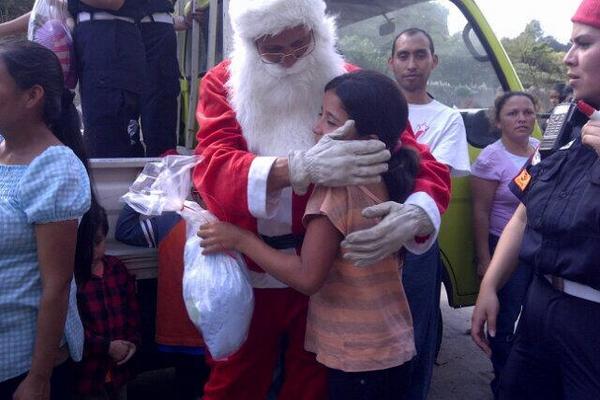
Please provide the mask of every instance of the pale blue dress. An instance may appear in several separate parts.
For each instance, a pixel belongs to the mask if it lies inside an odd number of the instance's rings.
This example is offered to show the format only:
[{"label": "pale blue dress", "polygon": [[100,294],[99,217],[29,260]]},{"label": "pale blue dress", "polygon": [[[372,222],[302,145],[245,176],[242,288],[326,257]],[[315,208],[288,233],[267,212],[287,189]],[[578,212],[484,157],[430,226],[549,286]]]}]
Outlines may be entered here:
[{"label": "pale blue dress", "polygon": [[[40,298],[42,293],[34,224],[80,219],[90,206],[90,183],[84,165],[67,146],[51,146],[27,165],[0,165],[0,382],[20,375],[30,370],[36,332],[36,324]],[[72,280],[63,342],[67,343],[72,359],[81,360],[83,344],[83,329],[77,312],[75,284]]]}]

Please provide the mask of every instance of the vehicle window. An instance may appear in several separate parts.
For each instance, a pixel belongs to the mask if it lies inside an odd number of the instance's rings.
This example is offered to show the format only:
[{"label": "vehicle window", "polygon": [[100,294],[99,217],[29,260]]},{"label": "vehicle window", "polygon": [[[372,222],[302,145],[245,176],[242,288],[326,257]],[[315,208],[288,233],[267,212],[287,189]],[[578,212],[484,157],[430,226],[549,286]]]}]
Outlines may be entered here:
[{"label": "vehicle window", "polygon": [[449,0],[385,0],[374,3],[351,0],[327,1],[329,12],[338,15],[339,48],[346,60],[363,68],[374,69],[392,76],[386,64],[391,54],[392,43],[396,35],[407,28],[416,27],[426,30],[432,36],[435,46],[435,51],[439,58],[439,64],[430,77],[428,89],[432,96],[444,104],[461,110],[468,130],[467,134],[470,143],[478,148],[484,146],[497,138],[493,134],[482,110],[491,107],[498,92],[502,91],[502,85],[492,64],[486,54],[484,47],[459,8]]}]

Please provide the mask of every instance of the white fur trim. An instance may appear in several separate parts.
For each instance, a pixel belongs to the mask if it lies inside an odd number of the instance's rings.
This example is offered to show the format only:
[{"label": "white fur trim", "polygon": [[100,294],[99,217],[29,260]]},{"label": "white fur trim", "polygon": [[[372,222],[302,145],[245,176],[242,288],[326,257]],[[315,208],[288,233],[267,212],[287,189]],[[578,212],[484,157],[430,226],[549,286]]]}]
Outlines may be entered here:
[{"label": "white fur trim", "polygon": [[324,20],[326,5],[323,0],[230,0],[229,14],[233,30],[239,36],[247,39],[254,40],[262,36],[276,34],[289,27],[304,25],[316,31],[321,31],[324,24]]},{"label": "white fur trim", "polygon": [[424,192],[417,192],[410,195],[404,203],[405,204],[412,204],[421,207],[429,217],[434,227],[434,232],[428,237],[426,241],[422,243],[417,243],[414,239],[405,244],[406,249],[412,253],[417,255],[424,254],[432,245],[438,236],[441,223],[441,217],[437,205],[431,196]]},{"label": "white fur trim", "polygon": [[[269,197],[267,193],[267,186],[269,173],[277,157],[256,157],[252,162],[249,170],[248,179],[248,186],[247,190],[248,206],[250,213],[256,218],[269,218]],[[279,196],[274,196],[278,199]]]}]

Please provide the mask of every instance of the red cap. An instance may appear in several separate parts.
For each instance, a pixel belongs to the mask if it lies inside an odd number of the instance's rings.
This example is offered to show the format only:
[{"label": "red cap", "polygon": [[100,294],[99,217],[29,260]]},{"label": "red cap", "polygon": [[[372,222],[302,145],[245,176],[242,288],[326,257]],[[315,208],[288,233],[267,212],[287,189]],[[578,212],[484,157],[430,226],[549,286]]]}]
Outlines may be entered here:
[{"label": "red cap", "polygon": [[600,29],[600,0],[583,0],[580,5],[575,14],[572,18],[571,21],[575,23],[579,23],[591,26],[595,28]]}]

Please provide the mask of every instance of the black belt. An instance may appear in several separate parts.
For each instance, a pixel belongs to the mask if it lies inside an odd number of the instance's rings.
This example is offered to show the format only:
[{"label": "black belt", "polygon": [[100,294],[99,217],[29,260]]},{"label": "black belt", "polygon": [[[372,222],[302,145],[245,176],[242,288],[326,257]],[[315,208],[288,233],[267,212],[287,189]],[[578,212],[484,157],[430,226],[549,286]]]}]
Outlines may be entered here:
[{"label": "black belt", "polygon": [[286,234],[287,235],[271,236],[260,235],[264,242],[272,248],[280,250],[300,247],[303,243],[304,235]]}]

